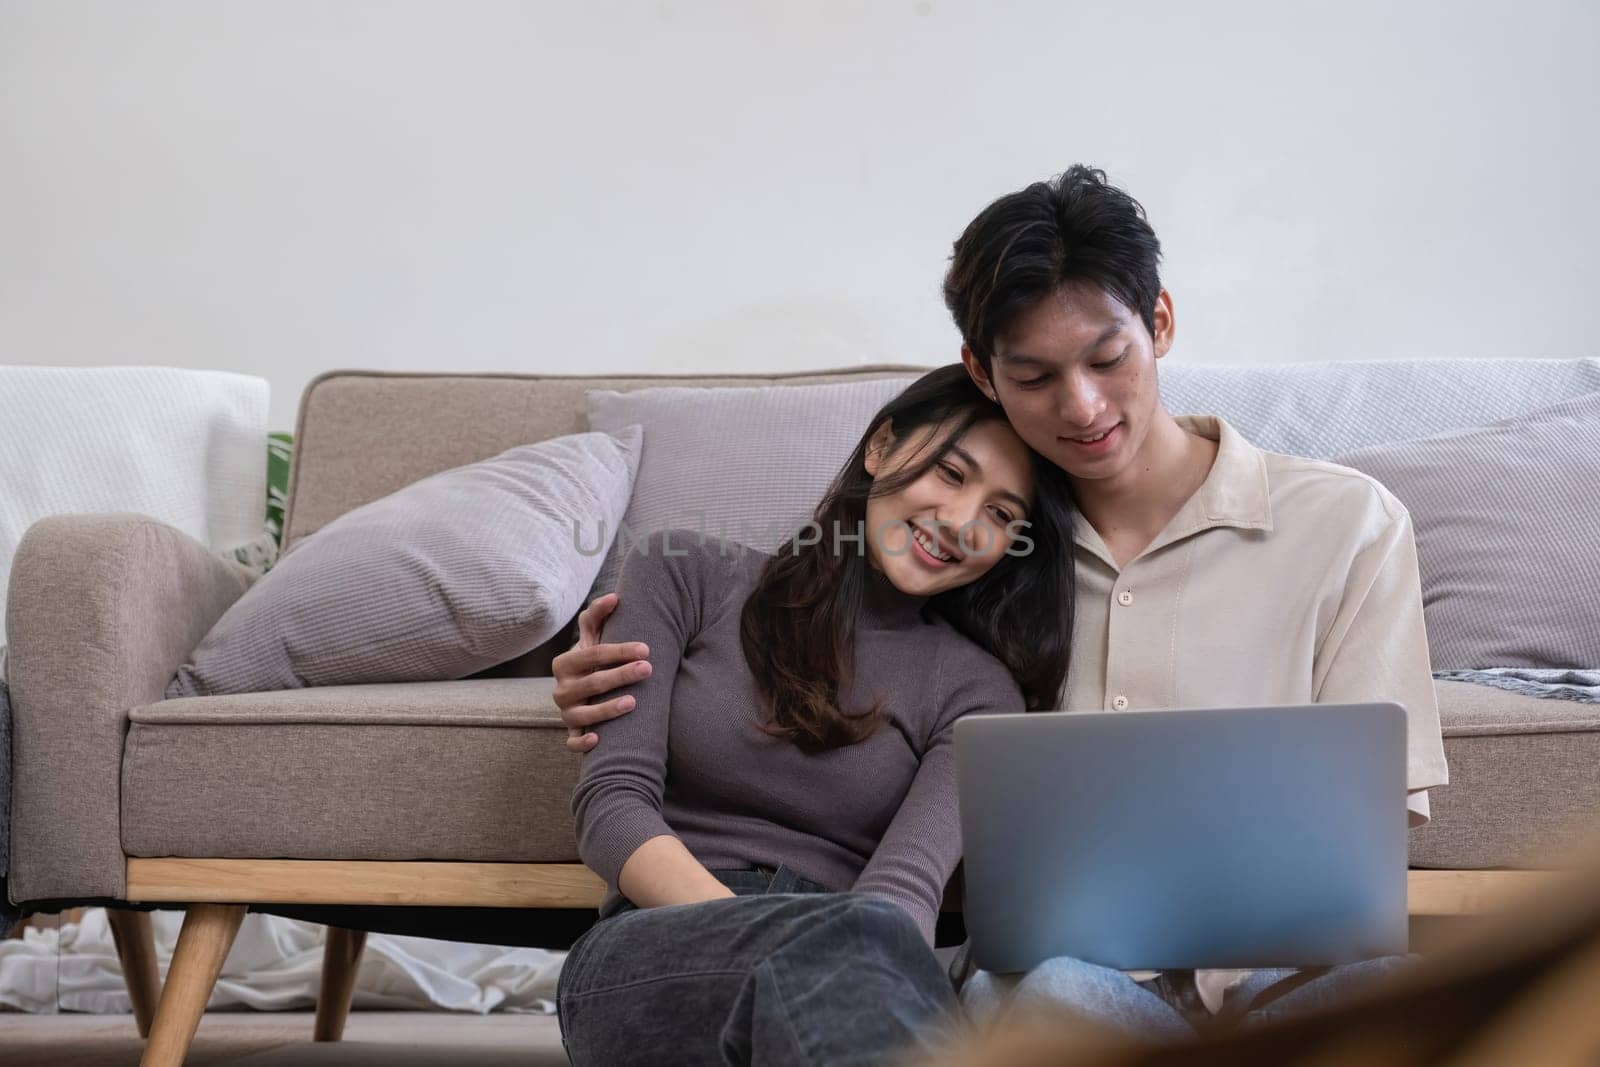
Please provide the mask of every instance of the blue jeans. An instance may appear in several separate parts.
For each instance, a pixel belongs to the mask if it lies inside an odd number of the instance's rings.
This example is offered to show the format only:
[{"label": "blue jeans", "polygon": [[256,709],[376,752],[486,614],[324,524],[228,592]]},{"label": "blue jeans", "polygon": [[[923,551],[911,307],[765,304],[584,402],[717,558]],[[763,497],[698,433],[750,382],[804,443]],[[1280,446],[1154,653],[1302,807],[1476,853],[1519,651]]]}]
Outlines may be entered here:
[{"label": "blue jeans", "polygon": [[623,901],[574,945],[560,972],[557,999],[563,1041],[573,1064],[873,1064],[924,1041],[930,1049],[957,1010],[953,986],[909,914],[889,900],[864,894],[830,892],[782,868],[711,872],[738,895],[730,899],[640,910]]},{"label": "blue jeans", "polygon": [[979,1021],[990,1021],[1004,1009],[1061,1008],[1146,1041],[1171,1042],[1195,1038],[1198,1031],[1216,1025],[1252,1025],[1334,1006],[1378,979],[1412,964],[1417,957],[1398,955],[1326,968],[1254,970],[1227,992],[1220,1012],[1213,1018],[1200,1002],[1189,972],[1169,972],[1141,983],[1122,971],[1068,957],[1051,958],[1025,974],[1002,975],[976,970],[961,989],[961,1001]]}]

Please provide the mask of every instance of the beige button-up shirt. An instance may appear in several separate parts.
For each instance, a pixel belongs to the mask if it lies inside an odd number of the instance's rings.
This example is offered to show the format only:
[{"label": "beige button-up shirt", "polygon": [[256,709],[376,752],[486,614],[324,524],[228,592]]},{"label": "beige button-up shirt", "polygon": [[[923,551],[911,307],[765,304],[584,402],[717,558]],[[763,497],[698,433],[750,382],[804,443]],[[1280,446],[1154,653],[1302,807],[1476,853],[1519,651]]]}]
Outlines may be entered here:
[{"label": "beige button-up shirt", "polygon": [[1428,818],[1427,788],[1448,782],[1424,620],[1417,558],[1410,516],[1398,499],[1372,477],[1334,463],[1264,452],[1217,416],[1177,416],[1180,426],[1220,443],[1209,476],[1155,539],[1120,570],[1099,535],[1082,515],[1075,517],[1076,615],[1067,683],[1061,699],[1065,710],[1125,710],[1393,701],[1407,709],[1409,806],[1414,826]]}]

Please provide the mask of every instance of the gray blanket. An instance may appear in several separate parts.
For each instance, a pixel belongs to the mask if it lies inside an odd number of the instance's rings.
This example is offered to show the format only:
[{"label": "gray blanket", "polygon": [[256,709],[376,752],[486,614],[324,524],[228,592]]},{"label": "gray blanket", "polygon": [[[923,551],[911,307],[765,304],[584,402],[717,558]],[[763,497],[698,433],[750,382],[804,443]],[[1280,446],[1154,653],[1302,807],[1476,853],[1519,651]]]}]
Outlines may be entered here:
[{"label": "gray blanket", "polygon": [[[0,879],[8,872],[11,793],[11,736],[12,718],[7,685],[4,676],[0,674]],[[0,905],[4,904],[4,897],[0,894]]]},{"label": "gray blanket", "polygon": [[1554,699],[1600,705],[1600,670],[1560,669],[1542,669],[1505,667],[1474,670],[1455,670],[1433,672],[1436,679],[1467,681],[1539,698]]},{"label": "gray blanket", "polygon": [[[0,674],[0,938],[6,937],[20,918],[20,914],[10,905],[6,885],[9,857],[11,787],[11,712],[8,690],[3,674]],[[0,668],[3,668],[3,649],[0,649]]]}]

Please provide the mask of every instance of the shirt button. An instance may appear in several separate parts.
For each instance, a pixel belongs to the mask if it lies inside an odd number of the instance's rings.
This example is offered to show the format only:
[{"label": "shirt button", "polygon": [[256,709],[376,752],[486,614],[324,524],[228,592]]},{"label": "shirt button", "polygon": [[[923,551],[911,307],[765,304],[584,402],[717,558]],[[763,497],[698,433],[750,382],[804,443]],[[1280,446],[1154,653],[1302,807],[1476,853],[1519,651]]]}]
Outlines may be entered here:
[{"label": "shirt button", "polygon": [[1133,595],[1131,591],[1127,590],[1123,590],[1118,595],[1118,602],[1125,606],[1130,605],[1133,601]]},{"label": "shirt button", "polygon": [[1112,702],[1113,708],[1117,710],[1124,710],[1128,707],[1129,701],[1124,695],[1117,695]]}]

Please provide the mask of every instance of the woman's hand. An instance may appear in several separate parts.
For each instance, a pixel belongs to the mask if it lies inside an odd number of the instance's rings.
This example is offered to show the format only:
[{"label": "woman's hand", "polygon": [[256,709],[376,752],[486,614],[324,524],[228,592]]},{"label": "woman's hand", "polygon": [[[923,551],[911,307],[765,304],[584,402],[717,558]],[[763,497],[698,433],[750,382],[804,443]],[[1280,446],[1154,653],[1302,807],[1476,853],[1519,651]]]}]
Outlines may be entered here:
[{"label": "woman's hand", "polygon": [[588,753],[598,742],[598,736],[589,728],[632,711],[635,699],[630,695],[599,701],[595,699],[650,675],[649,648],[644,643],[600,644],[604,621],[616,610],[617,597],[614,592],[595,598],[578,616],[579,640],[572,649],[554,658],[552,666],[555,679],[554,700],[568,729],[567,748],[576,753]]}]

